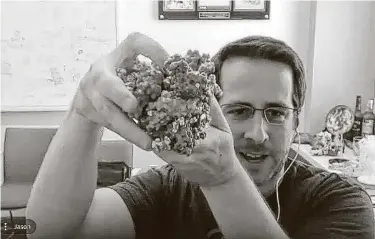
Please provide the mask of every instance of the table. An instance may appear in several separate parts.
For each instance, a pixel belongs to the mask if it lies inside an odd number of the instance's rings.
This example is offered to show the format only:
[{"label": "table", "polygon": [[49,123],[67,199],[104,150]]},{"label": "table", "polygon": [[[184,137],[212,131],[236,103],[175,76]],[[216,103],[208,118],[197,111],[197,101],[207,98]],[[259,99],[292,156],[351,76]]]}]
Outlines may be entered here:
[{"label": "table", "polygon": [[[300,156],[302,157],[308,162],[315,167],[324,169],[325,170],[339,174],[343,174],[341,173],[343,172],[330,169],[329,168],[329,160],[333,158],[345,158],[351,160],[355,160],[355,156],[351,148],[345,147],[345,151],[343,156],[315,156],[310,153],[311,147],[310,145],[306,144],[302,144],[299,146],[299,150],[298,149],[298,144],[292,144],[292,147],[291,147],[293,151],[298,151]],[[375,186],[371,185],[362,184],[360,183],[362,185],[367,189],[371,190],[371,195],[375,195]]]},{"label": "table", "polygon": [[[315,156],[310,153],[311,147],[310,145],[306,144],[301,144],[299,147],[299,154],[310,163],[315,167],[320,168],[327,170],[331,172],[339,173],[340,174],[342,172],[329,169],[329,160],[333,158],[337,158],[339,156]],[[355,157],[352,150],[346,146],[345,150],[344,155],[339,157],[350,159],[354,159]],[[292,144],[292,148],[294,151],[298,151],[298,144]]]},{"label": "table", "polygon": [[[298,150],[300,156],[301,156],[313,166],[319,168],[321,168],[330,172],[341,174],[341,172],[339,171],[329,169],[329,160],[333,158],[337,158],[339,156],[315,156],[310,153],[311,147],[310,145],[306,144],[301,144],[299,147],[299,151],[298,148],[298,144],[292,144],[292,150],[297,152]],[[362,185],[371,197],[373,201],[374,207],[374,213],[375,211],[375,186],[362,184],[357,181],[358,183]],[[339,157],[342,157],[351,160],[351,159],[355,159],[353,152],[350,148],[346,147],[345,150],[344,155]]]}]

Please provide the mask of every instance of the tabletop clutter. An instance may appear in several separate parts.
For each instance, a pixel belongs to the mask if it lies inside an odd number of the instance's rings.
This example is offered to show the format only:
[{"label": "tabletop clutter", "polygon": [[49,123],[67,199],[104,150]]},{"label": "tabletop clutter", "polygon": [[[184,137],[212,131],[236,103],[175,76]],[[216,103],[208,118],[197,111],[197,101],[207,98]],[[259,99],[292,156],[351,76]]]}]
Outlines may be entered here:
[{"label": "tabletop clutter", "polygon": [[[354,112],[350,107],[343,105],[337,105],[330,110],[326,117],[325,124],[325,128],[321,131],[315,134],[301,134],[301,143],[306,143],[311,145],[310,154],[315,157],[324,156],[332,156],[329,160],[329,168],[335,171],[339,171],[350,176],[355,177],[361,182],[371,185],[375,185],[375,124],[374,99],[369,99],[367,103],[367,108],[363,113],[361,110],[361,96],[356,96],[356,106]],[[352,149],[354,157],[344,157],[345,148]]]}]

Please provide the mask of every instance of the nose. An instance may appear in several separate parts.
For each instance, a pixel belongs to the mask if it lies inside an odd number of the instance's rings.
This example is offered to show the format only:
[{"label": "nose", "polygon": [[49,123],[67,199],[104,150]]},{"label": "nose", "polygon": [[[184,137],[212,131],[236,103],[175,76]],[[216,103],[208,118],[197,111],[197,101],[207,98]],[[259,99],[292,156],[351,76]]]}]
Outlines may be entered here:
[{"label": "nose", "polygon": [[249,123],[248,129],[245,133],[244,136],[246,139],[250,139],[254,141],[254,143],[258,144],[262,144],[263,143],[270,138],[267,132],[267,126],[264,118],[263,117],[262,112],[258,111],[256,111],[252,118],[248,119],[248,125]]}]

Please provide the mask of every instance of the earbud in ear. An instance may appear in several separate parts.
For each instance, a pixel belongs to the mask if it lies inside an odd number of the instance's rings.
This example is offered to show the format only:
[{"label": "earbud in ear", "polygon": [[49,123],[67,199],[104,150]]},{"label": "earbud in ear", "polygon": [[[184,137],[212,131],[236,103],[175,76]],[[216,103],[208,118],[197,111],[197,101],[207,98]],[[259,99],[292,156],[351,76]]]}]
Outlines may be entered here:
[{"label": "earbud in ear", "polygon": [[292,138],[292,142],[291,143],[295,142],[297,134],[298,135],[299,135],[298,128],[296,128],[295,130],[294,128],[294,133]]},{"label": "earbud in ear", "polygon": [[295,116],[294,119],[294,125],[293,126],[294,130],[298,129],[299,124],[299,120],[298,116]]}]

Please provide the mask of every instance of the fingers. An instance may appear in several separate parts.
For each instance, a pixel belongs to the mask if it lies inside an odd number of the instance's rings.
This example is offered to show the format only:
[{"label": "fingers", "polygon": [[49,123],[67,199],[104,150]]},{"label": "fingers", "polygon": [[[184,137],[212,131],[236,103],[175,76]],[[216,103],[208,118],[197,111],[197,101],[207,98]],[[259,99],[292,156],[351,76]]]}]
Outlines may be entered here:
[{"label": "fingers", "polygon": [[160,67],[164,67],[164,63],[168,58],[169,56],[166,50],[157,42],[151,38],[143,34],[136,32],[129,34],[127,38],[119,44],[119,46],[114,49],[108,56],[110,58],[111,66],[116,67],[129,65],[129,62],[133,60],[137,56],[140,54],[145,56],[149,58],[156,64]]},{"label": "fingers", "polygon": [[128,90],[123,82],[120,78],[115,75],[111,73],[106,74],[104,73],[102,77],[102,80],[98,81],[97,86],[97,90],[104,96],[114,103],[124,111],[128,113],[133,112],[136,110],[138,102],[134,95]]},{"label": "fingers", "polygon": [[164,150],[160,152],[155,152],[155,154],[169,163],[174,164],[187,164],[191,163],[204,162],[205,164],[210,166],[213,162],[212,161],[213,158],[218,158],[220,153],[220,145],[222,141],[222,136],[223,132],[222,132],[216,128],[212,127],[208,127],[208,128],[205,132],[207,133],[207,137],[204,139],[198,141],[196,146],[193,149],[192,154],[188,156],[179,154],[177,152]]},{"label": "fingers", "polygon": [[230,128],[226,120],[219,104],[215,97],[211,94],[210,95],[210,112],[211,120],[210,124],[211,126],[228,133],[231,133]]},{"label": "fingers", "polygon": [[91,101],[96,110],[108,121],[105,127],[117,133],[122,137],[126,139],[141,148],[145,150],[151,150],[151,145],[152,139],[141,129],[132,121],[128,118],[124,112],[118,107],[108,99],[101,95],[101,94],[97,92],[93,93]]},{"label": "fingers", "polygon": [[120,66],[122,62],[130,62],[137,56],[137,52],[135,48],[136,36],[135,34],[129,34],[126,39],[125,39],[113,50],[107,55],[105,57],[109,63],[111,67],[118,67]]},{"label": "fingers", "polygon": [[137,53],[145,56],[149,58],[156,64],[160,67],[164,67],[164,63],[168,58],[169,56],[166,50],[157,42],[151,38],[145,35],[139,33],[135,46]]}]

